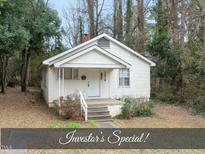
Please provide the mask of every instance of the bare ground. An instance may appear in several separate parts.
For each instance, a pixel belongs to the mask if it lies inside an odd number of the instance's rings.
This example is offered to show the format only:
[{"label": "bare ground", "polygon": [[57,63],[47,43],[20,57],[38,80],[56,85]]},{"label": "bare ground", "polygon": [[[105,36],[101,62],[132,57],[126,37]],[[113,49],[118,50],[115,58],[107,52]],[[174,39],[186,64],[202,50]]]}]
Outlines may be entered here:
[{"label": "bare ground", "polygon": [[[60,127],[64,127],[70,121],[61,119],[52,111],[54,110],[49,109],[45,103],[39,95],[39,89],[30,89],[30,92],[26,93],[21,93],[19,88],[8,88],[6,94],[0,94],[0,127],[9,128],[9,127],[16,128],[46,128],[49,122],[53,122],[58,123]],[[115,120],[114,123],[121,127],[130,127],[134,128],[141,127],[163,127],[167,128],[176,127],[205,127],[205,119],[201,117],[190,115],[192,114],[182,107],[166,105],[157,105],[154,109],[155,114],[151,117],[140,118],[136,118],[129,120]],[[58,154],[56,153],[65,154],[63,153],[70,154],[105,154],[103,153],[110,154],[183,154],[204,154],[205,150],[26,150],[26,153],[33,154]],[[80,122],[81,127],[90,127],[83,122]],[[0,153],[5,153],[5,151],[1,150]],[[20,152],[17,149],[14,153]]]},{"label": "bare ground", "polygon": [[115,120],[115,124],[121,127],[130,128],[205,128],[205,118],[202,117],[197,115],[192,115],[191,111],[188,110],[184,107],[171,105],[159,104],[157,105],[155,105],[153,111],[153,116],[149,117],[141,117],[133,118],[129,120]]},{"label": "bare ground", "polygon": [[[7,127],[20,128],[47,128],[49,123],[54,123],[58,125],[60,127],[64,127],[71,121],[67,120],[64,120],[57,116],[55,112],[47,106],[47,105],[42,98],[38,89],[32,88],[29,89],[29,92],[25,93],[21,93],[19,88],[8,88],[6,94],[0,94],[0,127],[9,128]],[[79,124],[80,122],[81,127],[88,127],[86,123],[78,121]]]}]

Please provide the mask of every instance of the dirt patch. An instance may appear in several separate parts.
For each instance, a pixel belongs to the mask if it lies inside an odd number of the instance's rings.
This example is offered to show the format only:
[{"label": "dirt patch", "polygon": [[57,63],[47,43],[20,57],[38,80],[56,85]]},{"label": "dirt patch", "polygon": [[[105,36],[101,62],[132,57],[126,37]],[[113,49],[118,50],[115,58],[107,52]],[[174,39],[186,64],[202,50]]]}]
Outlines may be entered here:
[{"label": "dirt patch", "polygon": [[191,112],[184,108],[185,107],[171,105],[159,104],[160,105],[155,105],[153,109],[154,115],[150,117],[139,117],[133,118],[129,120],[116,120],[114,121],[118,126],[128,128],[205,128],[205,118],[204,118],[200,116],[192,115]]},{"label": "dirt patch", "polygon": [[[40,90],[35,88],[31,88],[30,87],[29,92],[24,93],[20,92],[20,88],[16,88],[7,88],[7,93],[5,94],[0,94],[0,127],[9,128],[9,127],[16,128],[47,128],[49,123],[55,123],[59,125],[57,126],[63,127],[71,121],[69,120],[64,120],[57,115],[54,111],[53,109],[50,109],[42,98],[40,94]],[[89,127],[85,122],[81,121],[76,122],[80,123],[81,127]]]}]

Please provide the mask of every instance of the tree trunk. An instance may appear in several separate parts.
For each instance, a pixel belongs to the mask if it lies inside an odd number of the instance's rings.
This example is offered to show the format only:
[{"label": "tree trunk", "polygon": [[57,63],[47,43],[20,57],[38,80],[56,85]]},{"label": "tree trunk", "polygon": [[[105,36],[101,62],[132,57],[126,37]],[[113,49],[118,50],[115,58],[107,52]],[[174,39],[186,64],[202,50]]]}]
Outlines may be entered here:
[{"label": "tree trunk", "polygon": [[171,38],[172,42],[176,44],[178,42],[178,38],[177,33],[178,35],[177,29],[178,31],[178,26],[177,22],[178,24],[177,11],[177,2],[178,4],[177,0],[171,0],[170,3],[170,20],[172,21],[169,21],[170,25]]},{"label": "tree trunk", "polygon": [[117,32],[118,26],[117,28],[118,18],[118,3],[119,1],[118,0],[114,0],[114,20],[113,33],[113,37],[116,38],[117,38]]},{"label": "tree trunk", "polygon": [[138,51],[143,52],[144,50],[145,39],[144,38],[144,0],[137,0],[138,2],[137,7],[138,5],[137,10],[138,10],[137,13],[138,13],[137,16],[137,20],[138,34],[139,34],[137,43],[137,47]]},{"label": "tree trunk", "polygon": [[7,69],[9,57],[5,55],[3,55],[2,54],[0,63],[1,65],[1,71],[0,69],[1,77],[1,93],[5,93],[6,81]]},{"label": "tree trunk", "polygon": [[94,16],[94,0],[87,0],[87,7],[89,19],[89,26],[90,36],[92,39],[95,35],[95,31]]},{"label": "tree trunk", "polygon": [[125,19],[126,23],[126,31],[125,29],[126,35],[126,43],[129,47],[131,45],[131,41],[132,37],[131,39],[132,35],[131,31],[132,21],[132,14],[133,16],[132,11],[132,0],[127,0],[127,4],[126,17],[126,21]]},{"label": "tree trunk", "polygon": [[202,34],[201,33],[202,37],[202,42],[203,46],[202,49],[205,54],[205,5],[204,0],[198,0],[200,5],[201,15],[201,26],[200,26]]},{"label": "tree trunk", "polygon": [[98,6],[99,8],[98,4],[98,0],[95,0],[95,12],[96,16],[95,29],[95,36],[99,35],[98,34],[98,30],[99,18],[100,18],[98,12],[99,9]]},{"label": "tree trunk", "polygon": [[27,91],[28,79],[28,71],[30,59],[30,49],[26,50],[28,49],[24,49],[22,52],[22,60],[23,64],[22,62],[21,75],[21,90],[22,92],[26,92]]},{"label": "tree trunk", "polygon": [[122,10],[122,1],[120,0],[114,0],[114,33],[113,31],[114,38],[116,38],[118,40],[122,40],[123,34],[123,25]]}]

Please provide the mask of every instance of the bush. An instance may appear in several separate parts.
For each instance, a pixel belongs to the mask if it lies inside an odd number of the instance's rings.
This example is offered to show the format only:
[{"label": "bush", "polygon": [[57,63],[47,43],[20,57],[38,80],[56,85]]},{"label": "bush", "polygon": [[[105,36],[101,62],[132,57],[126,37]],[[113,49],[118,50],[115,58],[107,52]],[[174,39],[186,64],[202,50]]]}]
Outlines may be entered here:
[{"label": "bush", "polygon": [[152,115],[152,111],[151,110],[153,106],[154,105],[150,102],[146,102],[142,103],[135,105],[134,111],[134,115],[135,117],[138,116],[148,116]]},{"label": "bush", "polygon": [[124,119],[123,118],[129,119],[133,117],[144,116],[148,116],[152,115],[152,111],[151,110],[153,106],[153,103],[149,101],[145,102],[140,102],[139,100],[132,98],[127,98],[123,101],[126,103],[124,103],[122,108],[122,112],[121,114],[116,116],[116,118],[120,119]]},{"label": "bush", "polygon": [[67,124],[66,127],[67,128],[80,128],[80,125],[79,124],[74,122],[71,122]]}]

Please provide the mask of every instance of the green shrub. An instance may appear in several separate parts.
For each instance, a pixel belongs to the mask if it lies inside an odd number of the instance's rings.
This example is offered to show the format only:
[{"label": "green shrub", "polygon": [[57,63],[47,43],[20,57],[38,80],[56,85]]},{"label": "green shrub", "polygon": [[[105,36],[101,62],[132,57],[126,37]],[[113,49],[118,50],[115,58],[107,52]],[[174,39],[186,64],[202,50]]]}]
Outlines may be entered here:
[{"label": "green shrub", "polygon": [[66,126],[66,128],[80,128],[80,125],[77,123],[73,122],[69,122]]},{"label": "green shrub", "polygon": [[122,113],[117,115],[113,118],[118,119],[124,119],[124,117]]},{"label": "green shrub", "polygon": [[58,124],[53,122],[51,123],[49,123],[47,127],[50,128],[59,128]]},{"label": "green shrub", "polygon": [[95,127],[96,125],[96,121],[94,120],[88,120],[87,122],[91,127]]},{"label": "green shrub", "polygon": [[116,116],[115,118],[122,119],[124,118],[129,119],[133,117],[144,116],[148,116],[152,115],[152,111],[151,110],[153,106],[153,103],[150,101],[144,102],[140,102],[139,100],[132,98],[125,98],[124,100],[125,104],[124,102],[122,109],[122,113]]},{"label": "green shrub", "polygon": [[146,102],[142,103],[135,105],[134,111],[134,115],[135,117],[138,116],[148,116],[152,115],[152,111],[150,110],[154,107],[153,106],[152,102]]}]

